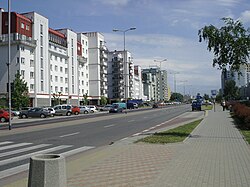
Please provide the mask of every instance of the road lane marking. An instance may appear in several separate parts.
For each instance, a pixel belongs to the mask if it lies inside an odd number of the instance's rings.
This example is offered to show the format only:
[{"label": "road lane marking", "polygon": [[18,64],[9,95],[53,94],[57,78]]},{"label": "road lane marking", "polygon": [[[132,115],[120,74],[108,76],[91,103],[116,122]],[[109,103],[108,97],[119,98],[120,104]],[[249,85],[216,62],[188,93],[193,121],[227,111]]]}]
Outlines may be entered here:
[{"label": "road lane marking", "polygon": [[14,148],[28,145],[33,144],[31,143],[18,143],[20,144],[16,144],[7,146],[0,147],[1,152],[3,150]]},{"label": "road lane marking", "polygon": [[81,132],[75,132],[77,133],[73,133],[60,136],[61,138],[75,135],[79,134]]},{"label": "road lane marking", "polygon": [[[1,179],[12,176],[13,175],[26,171],[29,169],[29,165],[31,164],[28,163],[26,164],[25,164],[18,166],[8,169],[5,170],[0,172],[0,179]],[[71,156],[71,155],[85,151],[91,149],[95,148],[96,147],[89,146],[85,146],[83,147],[79,147],[81,148],[74,149],[70,151],[59,154],[62,155],[65,157]]]},{"label": "road lane marking", "polygon": [[82,147],[68,151],[68,152],[61,153],[61,155],[63,155],[65,157],[71,156],[71,155],[79,153],[87,150],[95,148],[96,147],[88,146],[84,146]]},{"label": "road lane marking", "polygon": [[39,144],[41,145],[37,145],[21,149],[17,150],[10,151],[8,152],[0,153],[0,157],[8,156],[14,154],[20,153],[28,151],[35,149],[36,149],[44,147],[52,145],[50,144]]},{"label": "road lane marking", "polygon": [[108,128],[114,126],[115,126],[115,124],[111,124],[111,125],[104,126],[104,128]]},{"label": "road lane marking", "polygon": [[4,142],[0,142],[0,145],[3,145],[12,143],[14,142],[6,141]]},{"label": "road lane marking", "polygon": [[24,160],[31,157],[32,156],[39,154],[46,153],[50,153],[50,152],[59,150],[67,148],[72,147],[72,145],[63,145],[55,147],[48,149],[44,149],[46,150],[39,151],[24,155],[16,157],[15,157],[8,159],[0,161],[0,166],[8,164],[14,162],[22,160]]}]

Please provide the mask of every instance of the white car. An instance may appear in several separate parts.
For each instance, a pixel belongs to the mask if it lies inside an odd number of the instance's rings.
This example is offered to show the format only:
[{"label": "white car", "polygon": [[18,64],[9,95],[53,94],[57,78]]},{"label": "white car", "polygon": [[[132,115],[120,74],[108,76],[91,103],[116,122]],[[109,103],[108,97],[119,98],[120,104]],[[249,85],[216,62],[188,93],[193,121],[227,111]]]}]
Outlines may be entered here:
[{"label": "white car", "polygon": [[80,113],[87,114],[91,112],[91,109],[89,107],[85,106],[79,106],[80,110]]},{"label": "white car", "polygon": [[91,105],[87,106],[90,108],[92,114],[93,113],[98,111],[96,107],[97,106]]}]

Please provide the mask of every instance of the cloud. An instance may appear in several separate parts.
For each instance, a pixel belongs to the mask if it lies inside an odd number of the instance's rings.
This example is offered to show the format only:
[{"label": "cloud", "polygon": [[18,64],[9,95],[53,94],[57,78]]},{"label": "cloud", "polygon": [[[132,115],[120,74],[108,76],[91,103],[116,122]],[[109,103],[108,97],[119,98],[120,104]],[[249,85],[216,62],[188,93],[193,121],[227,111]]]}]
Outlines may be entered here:
[{"label": "cloud", "polygon": [[116,6],[126,6],[129,2],[131,0],[94,0],[92,1],[96,1],[102,4]]},{"label": "cloud", "polygon": [[243,21],[245,23],[250,23],[250,10],[247,10],[242,13],[241,14],[240,18],[239,19]]}]

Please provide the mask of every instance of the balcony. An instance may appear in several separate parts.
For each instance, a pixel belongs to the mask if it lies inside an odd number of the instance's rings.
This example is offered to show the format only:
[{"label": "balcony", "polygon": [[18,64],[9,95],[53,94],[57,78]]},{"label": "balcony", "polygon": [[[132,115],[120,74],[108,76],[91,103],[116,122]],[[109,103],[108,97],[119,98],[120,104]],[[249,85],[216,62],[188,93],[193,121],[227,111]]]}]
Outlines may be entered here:
[{"label": "balcony", "polygon": [[[11,44],[22,44],[32,47],[36,47],[36,40],[35,40],[30,37],[23,35],[22,35],[18,33],[12,33],[10,36]],[[8,45],[8,34],[5,34],[0,36],[0,45]]]},{"label": "balcony", "polygon": [[79,65],[80,65],[84,66],[87,62],[87,58],[81,56],[77,56],[77,61],[78,59]]}]

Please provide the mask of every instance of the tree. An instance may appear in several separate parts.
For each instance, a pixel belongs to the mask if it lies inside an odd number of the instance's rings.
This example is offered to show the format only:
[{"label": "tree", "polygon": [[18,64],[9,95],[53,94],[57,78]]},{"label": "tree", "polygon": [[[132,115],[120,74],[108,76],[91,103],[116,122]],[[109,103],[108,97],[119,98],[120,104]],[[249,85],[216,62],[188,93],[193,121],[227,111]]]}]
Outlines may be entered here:
[{"label": "tree", "polygon": [[179,93],[172,93],[170,99],[170,100],[175,101],[177,101],[182,102],[183,100],[183,95]]},{"label": "tree", "polygon": [[222,18],[225,24],[225,26],[218,28],[212,25],[206,26],[202,28],[198,31],[199,42],[202,42],[202,40],[207,41],[207,48],[209,52],[213,51],[214,55],[213,64],[214,68],[217,64],[219,67],[219,69],[223,69],[227,67],[232,70],[239,72],[239,68],[241,64],[245,64],[249,58],[250,46],[250,29],[246,30],[240,21],[235,21],[230,18]]},{"label": "tree", "polygon": [[21,107],[28,106],[29,104],[29,100],[28,89],[27,82],[24,81],[19,73],[18,72],[15,76],[15,80],[13,81],[13,85],[14,87],[11,94],[12,96],[12,100],[11,100],[13,108],[20,109]]},{"label": "tree", "polygon": [[88,94],[87,93],[83,95],[83,105],[87,105],[88,103]]},{"label": "tree", "polygon": [[239,98],[239,90],[234,80],[228,80],[225,82],[224,93],[224,98],[227,100],[234,100]]},{"label": "tree", "polygon": [[100,104],[102,105],[106,105],[107,103],[107,98],[103,96],[101,96]]},{"label": "tree", "polygon": [[204,94],[203,99],[205,100],[209,100],[209,95],[205,94]]}]

